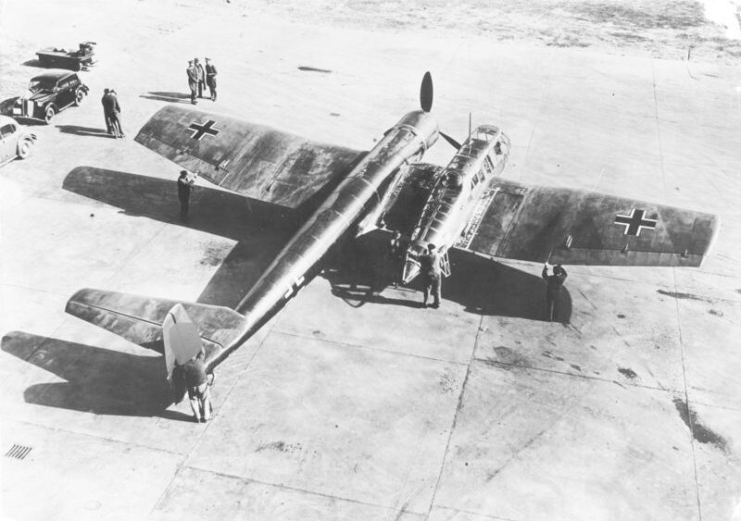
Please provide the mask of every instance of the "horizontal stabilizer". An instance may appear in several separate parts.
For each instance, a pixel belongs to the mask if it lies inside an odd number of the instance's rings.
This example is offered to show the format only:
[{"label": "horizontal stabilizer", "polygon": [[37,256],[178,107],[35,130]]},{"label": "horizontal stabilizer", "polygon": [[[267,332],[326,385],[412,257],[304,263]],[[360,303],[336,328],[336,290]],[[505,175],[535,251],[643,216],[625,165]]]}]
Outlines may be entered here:
[{"label": "horizontal stabilizer", "polygon": [[169,300],[94,289],[81,289],[68,300],[66,312],[118,335],[140,346],[163,353],[164,349],[162,326],[170,310],[177,304],[181,304],[195,325],[206,349],[208,355],[215,351],[221,351],[239,332],[245,318],[230,308]]}]

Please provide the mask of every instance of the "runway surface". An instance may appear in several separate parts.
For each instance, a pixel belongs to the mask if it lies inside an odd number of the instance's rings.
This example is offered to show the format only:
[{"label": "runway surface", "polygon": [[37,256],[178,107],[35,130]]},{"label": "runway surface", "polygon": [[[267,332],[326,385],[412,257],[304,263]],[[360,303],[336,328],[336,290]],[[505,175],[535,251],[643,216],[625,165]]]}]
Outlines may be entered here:
[{"label": "runway surface", "polygon": [[[0,334],[1,516],[16,520],[222,519],[587,520],[741,520],[741,277],[741,176],[741,73],[735,67],[492,42],[482,39],[321,28],[265,17],[234,16],[226,3],[206,8],[124,1],[105,15],[78,16],[84,1],[66,10],[50,1],[36,14],[45,34],[25,31],[23,5],[6,3],[3,16],[0,98],[19,96],[30,77],[42,71],[33,60],[37,48],[97,40],[99,63],[79,75],[92,91],[81,107],[61,112],[49,126],[32,126],[39,139],[32,157],[0,169]],[[219,101],[201,100],[197,106],[335,144],[368,150],[405,112],[417,109],[419,82],[428,69],[435,80],[434,111],[443,131],[463,139],[469,123],[501,125],[514,145],[504,177],[522,182],[593,190],[720,214],[722,228],[702,269],[568,267],[566,324],[544,322],[541,265],[494,261],[467,254],[452,255],[453,276],[444,282],[441,310],[419,309],[419,288],[387,288],[379,296],[363,293],[364,278],[341,262],[330,265],[249,342],[219,368],[213,394],[216,417],[208,424],[192,423],[188,403],[169,404],[162,357],[64,313],[67,298],[84,287],[231,306],[239,301],[292,231],[282,213],[200,182],[191,202],[192,223],[179,224],[175,181],[179,168],[132,141],[138,130],[160,106],[188,102],[185,66],[193,56],[212,58],[219,70]],[[107,86],[119,92],[126,140],[105,137],[100,97]],[[424,160],[445,165],[455,151],[440,139]]]}]

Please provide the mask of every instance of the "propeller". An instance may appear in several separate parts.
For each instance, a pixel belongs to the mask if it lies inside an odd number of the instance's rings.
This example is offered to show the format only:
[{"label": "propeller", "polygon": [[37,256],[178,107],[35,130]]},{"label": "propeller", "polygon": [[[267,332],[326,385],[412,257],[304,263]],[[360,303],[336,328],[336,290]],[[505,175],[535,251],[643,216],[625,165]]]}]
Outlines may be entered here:
[{"label": "propeller", "polygon": [[460,149],[462,145],[452,137],[441,131],[438,133],[452,146],[457,149]]},{"label": "propeller", "polygon": [[[420,91],[420,103],[421,107],[424,112],[430,112],[432,107],[433,99],[433,86],[431,74],[428,70],[425,74],[422,81]],[[440,135],[452,146],[457,149],[460,149],[461,145],[459,142],[450,136],[440,131]]]}]

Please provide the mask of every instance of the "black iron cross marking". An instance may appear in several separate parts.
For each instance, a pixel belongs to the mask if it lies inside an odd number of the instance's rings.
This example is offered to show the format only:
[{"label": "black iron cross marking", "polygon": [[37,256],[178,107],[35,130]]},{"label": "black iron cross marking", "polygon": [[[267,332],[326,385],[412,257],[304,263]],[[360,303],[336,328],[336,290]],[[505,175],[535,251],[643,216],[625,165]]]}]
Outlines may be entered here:
[{"label": "black iron cross marking", "polygon": [[191,138],[199,141],[203,136],[207,134],[213,136],[215,136],[221,131],[212,127],[216,122],[212,120],[209,120],[204,124],[191,123],[188,129],[193,131]]},{"label": "black iron cross marking", "polygon": [[614,224],[619,224],[625,226],[624,235],[640,236],[640,233],[643,228],[655,229],[658,221],[653,219],[644,219],[645,211],[637,209],[632,209],[630,216],[621,215],[617,215],[614,221]]}]

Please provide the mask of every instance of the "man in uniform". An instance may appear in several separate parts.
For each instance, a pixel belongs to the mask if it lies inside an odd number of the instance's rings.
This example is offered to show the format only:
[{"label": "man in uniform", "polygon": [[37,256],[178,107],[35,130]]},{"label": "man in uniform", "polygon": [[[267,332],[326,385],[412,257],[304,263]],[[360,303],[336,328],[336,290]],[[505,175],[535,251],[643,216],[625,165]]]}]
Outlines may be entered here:
[{"label": "man in uniform", "polygon": [[420,256],[419,260],[424,291],[423,307],[427,308],[427,302],[430,292],[432,292],[433,298],[433,303],[431,307],[437,309],[440,303],[441,289],[441,274],[440,257],[434,244],[428,244],[427,253]]},{"label": "man in uniform", "polygon": [[181,366],[176,363],[174,374],[174,378],[178,378],[185,385],[196,422],[207,422],[210,418],[212,410],[212,406],[210,398],[210,387],[213,382],[213,376],[210,382],[205,369],[205,350],[202,345],[200,352],[193,358]]},{"label": "man in uniform", "polygon": [[546,305],[547,317],[549,322],[551,322],[555,319],[557,311],[557,304],[560,297],[564,282],[567,277],[567,274],[564,268],[560,264],[553,267],[553,275],[548,276],[548,264],[545,262],[541,277],[547,282]]},{"label": "man in uniform", "polygon": [[212,101],[216,101],[217,94],[216,91],[216,85],[217,87],[216,79],[217,71],[215,65],[211,64],[210,58],[205,58],[206,64],[205,68],[206,76],[206,83],[209,89]]},{"label": "man in uniform", "polygon": [[101,99],[102,106],[103,106],[105,122],[106,123],[107,133],[115,137],[112,126],[110,116],[112,109],[112,101],[109,95],[110,90],[107,88],[104,89],[104,94]]},{"label": "man in uniform", "polygon": [[196,97],[197,90],[198,86],[198,74],[197,70],[193,64],[192,60],[188,62],[188,67],[186,71],[187,75],[189,88],[191,93],[191,104],[197,104]]},{"label": "man in uniform", "polygon": [[180,218],[181,222],[188,222],[189,202],[190,194],[195,181],[198,176],[198,171],[191,176],[186,170],[182,170],[178,179],[178,196],[180,203]]},{"label": "man in uniform", "polygon": [[197,76],[197,84],[198,98],[203,98],[203,92],[205,84],[205,74],[203,66],[199,62],[198,58],[194,58],[194,66],[196,70]]},{"label": "man in uniform", "polygon": [[117,138],[121,138],[125,137],[122,128],[121,119],[120,117],[121,109],[120,105],[118,101],[117,95],[114,89],[110,89],[108,96],[111,100],[111,111],[109,117],[110,117],[111,125],[114,134]]}]

